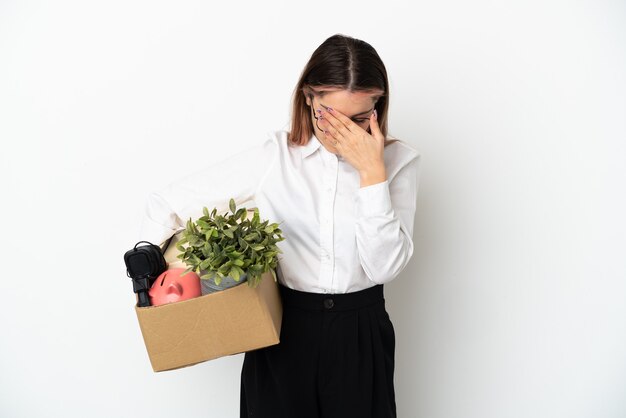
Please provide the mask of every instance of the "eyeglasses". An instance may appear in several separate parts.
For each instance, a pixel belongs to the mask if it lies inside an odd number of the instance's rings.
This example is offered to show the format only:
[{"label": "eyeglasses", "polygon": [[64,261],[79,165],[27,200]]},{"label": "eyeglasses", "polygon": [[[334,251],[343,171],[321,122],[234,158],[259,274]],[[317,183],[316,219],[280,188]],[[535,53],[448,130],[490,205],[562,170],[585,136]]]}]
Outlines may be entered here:
[{"label": "eyeglasses", "polygon": [[[350,118],[354,123],[358,125],[369,133],[370,133],[370,118],[373,110],[366,116],[362,116]],[[319,120],[319,118],[316,114],[314,107],[315,106],[311,106],[313,116],[316,120],[316,125]],[[328,108],[320,103],[320,106],[327,110]],[[318,124],[317,126],[319,130],[323,131]],[[312,99],[312,103],[313,105],[314,96]]]}]

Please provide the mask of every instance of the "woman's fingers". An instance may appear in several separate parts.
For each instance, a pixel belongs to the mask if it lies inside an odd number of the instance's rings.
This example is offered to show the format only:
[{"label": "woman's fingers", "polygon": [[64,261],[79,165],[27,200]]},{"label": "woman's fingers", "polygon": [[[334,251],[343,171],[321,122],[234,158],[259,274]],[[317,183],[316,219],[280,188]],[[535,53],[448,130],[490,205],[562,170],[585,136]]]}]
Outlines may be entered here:
[{"label": "woman's fingers", "polygon": [[[321,113],[322,119],[326,121],[329,127],[332,126],[336,132],[342,135],[347,135],[353,132],[346,126],[344,122],[331,113],[323,110]],[[347,120],[354,124],[354,123],[347,118],[343,117]],[[338,111],[333,111],[334,113]]]}]

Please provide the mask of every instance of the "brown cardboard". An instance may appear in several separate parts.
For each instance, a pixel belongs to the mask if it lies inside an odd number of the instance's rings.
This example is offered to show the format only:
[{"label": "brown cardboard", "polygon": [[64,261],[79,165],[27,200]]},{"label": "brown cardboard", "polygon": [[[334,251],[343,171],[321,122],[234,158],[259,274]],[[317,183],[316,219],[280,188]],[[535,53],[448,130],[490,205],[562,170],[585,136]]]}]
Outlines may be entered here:
[{"label": "brown cardboard", "polygon": [[[260,282],[256,288],[251,288],[247,282],[228,289],[187,300],[158,306],[141,307],[135,306],[140,327],[153,370],[156,372],[181,368],[228,355],[238,354],[255,349],[278,344],[282,322],[282,305],[278,285],[275,281],[271,271],[267,271],[262,277]],[[188,268],[185,264],[175,256],[180,253],[174,244],[180,239],[180,234],[175,234],[164,253],[168,268]]]},{"label": "brown cardboard", "polygon": [[[179,268],[186,268],[190,267],[177,257],[181,252],[176,248],[176,244],[182,237],[182,231],[175,234],[171,237],[171,241],[168,243],[166,248],[163,254],[167,264],[168,269]],[[167,244],[162,242],[161,246],[162,248]],[[251,216],[249,210],[248,216]]]},{"label": "brown cardboard", "polygon": [[247,282],[225,290],[183,301],[157,306],[135,307],[141,330],[152,366],[155,372],[180,368],[228,355],[236,354],[272,345],[278,344],[282,322],[282,307],[278,285],[274,280],[272,273],[268,271],[262,276],[262,280],[256,288],[251,288]]}]

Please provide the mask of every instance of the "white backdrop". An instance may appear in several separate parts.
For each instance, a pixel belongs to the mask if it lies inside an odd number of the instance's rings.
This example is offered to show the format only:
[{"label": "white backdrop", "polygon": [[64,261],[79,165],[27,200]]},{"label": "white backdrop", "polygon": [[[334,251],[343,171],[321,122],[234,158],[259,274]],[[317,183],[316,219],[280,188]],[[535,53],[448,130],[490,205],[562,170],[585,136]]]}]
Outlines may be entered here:
[{"label": "white backdrop", "polygon": [[618,418],[626,416],[626,195],[626,4],[622,1],[553,1],[279,2],[29,1],[0,1],[0,176],[4,238],[0,244],[4,271],[0,309],[0,417],[238,417],[242,354],[170,372],[152,373],[135,314],[131,281],[126,277],[122,254],[135,244],[146,195],[172,179],[264,140],[266,131],[287,127],[292,90],[311,52],[330,35],[340,33],[363,39],[377,48],[391,76],[390,134],[405,139],[422,152],[422,172],[415,224],[415,255],[404,272],[386,287],[387,306],[396,330],[396,390],[399,418]]}]

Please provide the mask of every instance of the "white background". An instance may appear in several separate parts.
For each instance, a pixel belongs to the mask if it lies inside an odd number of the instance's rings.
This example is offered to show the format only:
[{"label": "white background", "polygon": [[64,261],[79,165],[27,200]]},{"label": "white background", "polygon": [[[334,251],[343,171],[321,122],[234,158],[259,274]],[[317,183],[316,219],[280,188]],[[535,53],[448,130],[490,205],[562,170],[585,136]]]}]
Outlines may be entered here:
[{"label": "white background", "polygon": [[386,288],[387,307],[396,329],[396,393],[399,418],[620,418],[626,416],[626,99],[626,4],[622,1],[521,1],[343,2],[45,1],[0,1],[0,164],[3,274],[0,308],[0,417],[239,417],[239,385],[243,353],[171,372],[152,372],[135,315],[131,281],[126,277],[122,254],[135,244],[146,195],[172,179],[264,140],[267,131],[288,126],[292,90],[311,52],[328,37],[338,32],[362,39],[374,46],[386,64],[390,79],[390,134],[406,140],[421,151],[423,168],[415,223],[415,253],[407,269]]}]

